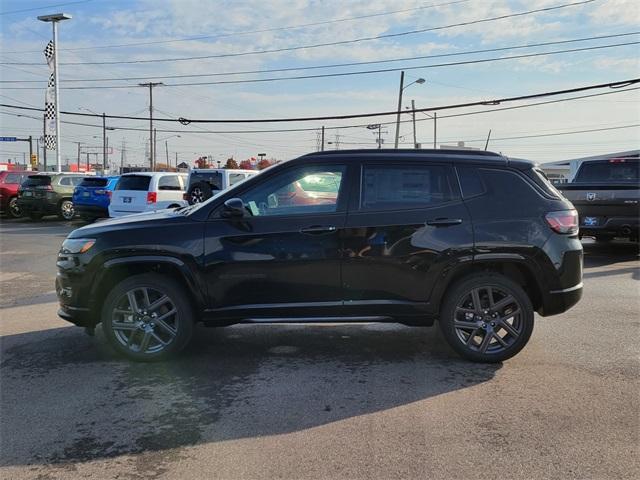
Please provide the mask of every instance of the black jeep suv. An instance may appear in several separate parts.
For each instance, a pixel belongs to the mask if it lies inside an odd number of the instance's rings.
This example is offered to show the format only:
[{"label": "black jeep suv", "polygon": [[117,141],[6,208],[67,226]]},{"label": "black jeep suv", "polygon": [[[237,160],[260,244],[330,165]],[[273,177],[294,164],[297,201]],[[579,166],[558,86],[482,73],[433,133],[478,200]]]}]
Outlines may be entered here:
[{"label": "black jeep suv", "polygon": [[473,361],[494,362],[510,358],[524,347],[533,331],[534,311],[544,316],[565,312],[582,296],[582,247],[578,238],[577,213],[531,162],[515,161],[491,152],[444,150],[357,150],[314,153],[280,164],[200,204],[110,220],[74,230],[63,243],[58,258],[56,288],[60,304],[59,316],[92,331],[99,322],[113,347],[133,360],[157,360],[182,349],[188,343],[199,320],[212,327],[241,322],[359,322],[394,321],[415,326],[429,326],[437,319],[447,342],[461,355]]}]

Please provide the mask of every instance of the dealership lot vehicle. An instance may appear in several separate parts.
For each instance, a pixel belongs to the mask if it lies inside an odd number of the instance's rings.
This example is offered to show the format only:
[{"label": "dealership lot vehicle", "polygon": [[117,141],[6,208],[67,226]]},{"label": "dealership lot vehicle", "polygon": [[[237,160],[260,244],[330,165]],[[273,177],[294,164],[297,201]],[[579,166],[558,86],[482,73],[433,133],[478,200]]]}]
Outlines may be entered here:
[{"label": "dealership lot vehicle", "polygon": [[108,209],[110,217],[119,217],[138,213],[185,206],[186,202],[183,198],[186,185],[186,175],[178,173],[152,172],[127,173],[120,177],[113,191]]},{"label": "dealership lot vehicle", "polygon": [[28,175],[32,174],[32,172],[24,171],[0,171],[0,213],[7,214],[14,218],[18,218],[23,215],[18,205],[18,192],[20,185]]},{"label": "dealership lot vehicle", "polygon": [[640,159],[637,155],[625,157],[618,157],[605,160],[586,161],[582,163],[574,179],[571,183],[564,184],[557,186],[575,206],[578,212],[580,220],[580,234],[587,236],[592,236],[601,241],[609,241],[616,237],[625,237],[637,241],[640,234]]},{"label": "dealership lot vehicle", "polygon": [[182,349],[191,338],[194,320],[214,326],[237,322],[308,321],[397,321],[412,325],[431,325],[437,317],[445,338],[459,354],[474,361],[495,362],[510,358],[524,347],[532,333],[534,310],[544,316],[565,312],[582,296],[582,246],[577,237],[577,215],[571,204],[554,190],[531,162],[513,161],[491,152],[358,150],[310,154],[282,164],[199,205],[104,222],[76,230],[65,240],[59,254],[56,288],[63,318],[92,330],[99,321],[113,347],[135,360],[157,360]]},{"label": "dealership lot vehicle", "polygon": [[58,215],[59,219],[69,220],[73,218],[75,214],[72,199],[74,188],[82,181],[83,176],[76,174],[58,173],[60,174],[45,174],[29,175],[19,188],[17,205],[22,211],[24,215],[36,220],[46,215]]},{"label": "dealership lot vehicle", "polygon": [[191,205],[203,202],[222,191],[261,172],[257,171],[236,169],[192,169],[189,174],[187,191],[184,197]]},{"label": "dealership lot vehicle", "polygon": [[120,176],[111,176],[109,177],[85,177],[77,187],[75,188],[72,199],[75,210],[83,220],[91,222],[98,218],[109,217],[108,208],[113,190]]}]

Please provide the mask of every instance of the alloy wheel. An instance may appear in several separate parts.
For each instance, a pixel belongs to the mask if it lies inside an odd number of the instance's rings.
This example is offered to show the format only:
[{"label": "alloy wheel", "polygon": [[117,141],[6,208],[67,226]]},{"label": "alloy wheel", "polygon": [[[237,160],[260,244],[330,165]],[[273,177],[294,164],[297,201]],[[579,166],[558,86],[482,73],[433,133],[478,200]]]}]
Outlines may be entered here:
[{"label": "alloy wheel", "polygon": [[193,204],[200,203],[204,201],[204,196],[201,188],[199,187],[195,187],[192,189],[191,196],[192,202]]},{"label": "alloy wheel", "polygon": [[459,340],[470,350],[484,354],[492,354],[501,353],[515,343],[522,333],[524,328],[522,309],[515,297],[505,289],[493,286],[476,287],[463,295],[456,306],[454,316],[454,329]]},{"label": "alloy wheel", "polygon": [[18,204],[17,199],[15,197],[10,200],[9,205],[9,211],[11,216],[15,218],[18,218],[22,216],[22,211]]},{"label": "alloy wheel", "polygon": [[69,201],[64,201],[61,206],[61,212],[62,216],[65,220],[69,220],[73,219],[75,213],[73,203]]},{"label": "alloy wheel", "polygon": [[170,297],[156,289],[148,287],[142,287],[129,290],[119,298],[112,313],[111,324],[115,336],[118,342],[131,351],[138,353],[156,353],[162,351],[175,340],[178,329],[178,311]]}]

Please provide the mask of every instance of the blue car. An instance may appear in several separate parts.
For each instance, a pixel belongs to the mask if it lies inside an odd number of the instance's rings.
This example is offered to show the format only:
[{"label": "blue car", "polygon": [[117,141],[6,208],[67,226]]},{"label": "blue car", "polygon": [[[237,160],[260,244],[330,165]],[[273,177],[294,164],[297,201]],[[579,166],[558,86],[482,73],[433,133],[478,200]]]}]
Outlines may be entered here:
[{"label": "blue car", "polygon": [[72,199],[74,208],[83,220],[91,222],[98,218],[109,217],[108,210],[112,193],[120,176],[110,176],[108,177],[85,177],[79,185],[75,188]]}]

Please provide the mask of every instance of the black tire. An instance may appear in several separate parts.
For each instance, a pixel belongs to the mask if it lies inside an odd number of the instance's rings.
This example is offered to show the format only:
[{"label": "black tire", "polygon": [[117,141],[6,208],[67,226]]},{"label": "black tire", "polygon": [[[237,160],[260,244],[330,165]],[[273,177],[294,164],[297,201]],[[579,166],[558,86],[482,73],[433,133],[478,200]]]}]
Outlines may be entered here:
[{"label": "black tire", "polygon": [[[514,356],[526,345],[533,331],[534,319],[534,310],[529,298],[520,285],[501,275],[492,273],[482,273],[472,275],[457,282],[448,293],[442,305],[439,326],[447,342],[459,355],[474,362],[491,363],[501,362]],[[478,293],[477,298],[480,305],[476,308],[473,294],[474,290]],[[489,295],[495,300],[496,312],[491,307]],[[503,303],[507,304],[501,310],[499,305]]]},{"label": "black tire", "polygon": [[210,185],[206,182],[197,182],[190,187],[188,191],[189,203],[192,205],[197,203],[201,203],[207,200],[212,197],[212,189]]},{"label": "black tire", "polygon": [[17,201],[17,197],[12,197],[9,202],[8,205],[7,211],[10,217],[13,218],[18,218],[22,217],[22,212],[19,206]]},{"label": "black tire", "polygon": [[72,201],[68,199],[63,199],[58,206],[58,215],[59,219],[68,221],[74,219],[75,213]]},{"label": "black tire", "polygon": [[29,212],[29,218],[34,221],[38,221],[42,219],[43,215],[42,213],[31,212],[30,214]]},{"label": "black tire", "polygon": [[[163,360],[181,351],[189,342],[193,334],[194,316],[190,301],[183,287],[171,278],[160,274],[148,273],[133,276],[121,281],[109,292],[102,308],[101,317],[103,331],[112,347],[121,354],[134,361],[147,362]],[[131,306],[130,296],[132,291],[136,305],[140,299],[139,315],[119,313],[125,301]],[[145,300],[144,289],[148,292],[146,297],[151,306],[162,299],[151,295],[150,291],[169,300],[159,305],[166,311],[160,309],[147,311],[144,307]],[[147,341],[145,350],[140,351],[147,333],[168,342],[158,350],[152,350],[152,342],[160,347],[160,343],[153,338]],[[162,319],[171,329],[155,322]],[[125,331],[134,336],[132,341]],[[159,315],[156,319],[152,318],[157,311]],[[125,330],[117,327],[127,326]],[[168,333],[173,328],[174,334]],[[175,309],[174,315],[169,313]],[[118,319],[114,322],[116,315]]]}]

